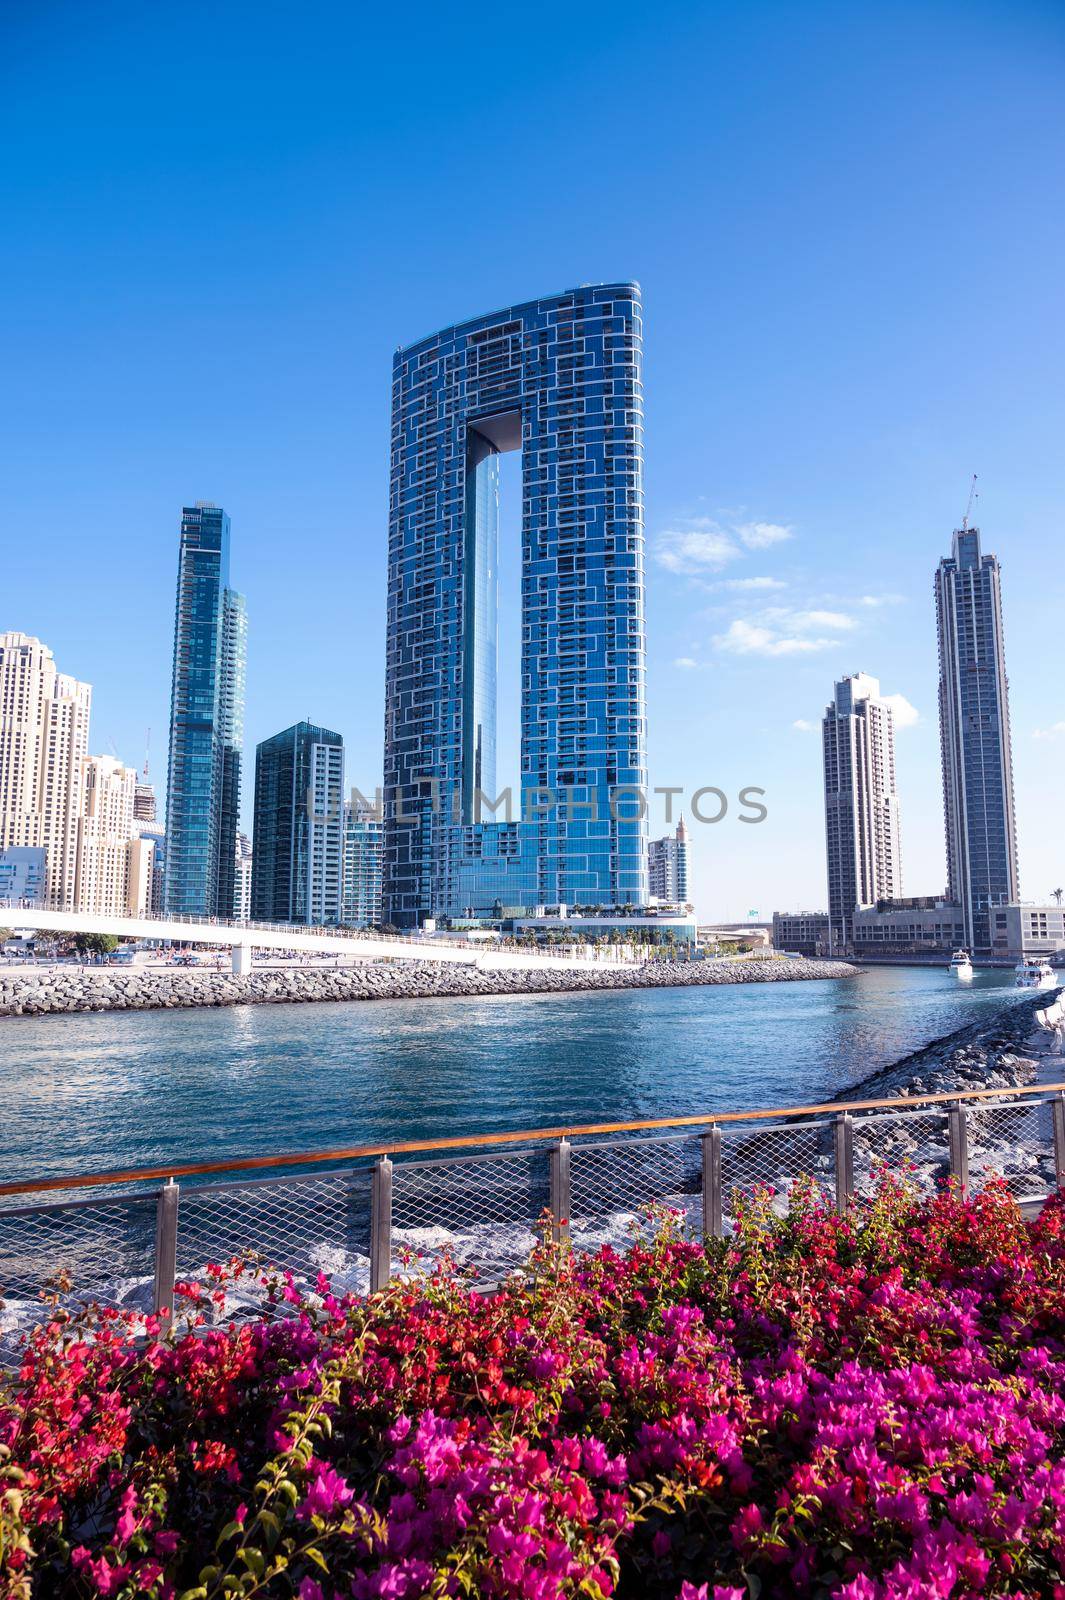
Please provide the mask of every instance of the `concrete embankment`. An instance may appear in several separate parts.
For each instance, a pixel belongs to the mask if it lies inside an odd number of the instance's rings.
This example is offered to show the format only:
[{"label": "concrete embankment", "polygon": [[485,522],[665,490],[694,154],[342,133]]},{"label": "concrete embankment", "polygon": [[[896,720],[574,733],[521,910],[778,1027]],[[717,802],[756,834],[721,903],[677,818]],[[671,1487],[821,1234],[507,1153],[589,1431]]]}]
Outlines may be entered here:
[{"label": "concrete embankment", "polygon": [[856,976],[856,969],[844,962],[804,959],[757,959],[748,961],[654,962],[632,967],[592,967],[586,972],[572,970],[484,971],[464,966],[367,965],[345,969],[302,969],[263,971],[244,976],[206,971],[125,971],[74,969],[0,975],[0,1016],[311,1002],[448,998],[824,979]]}]

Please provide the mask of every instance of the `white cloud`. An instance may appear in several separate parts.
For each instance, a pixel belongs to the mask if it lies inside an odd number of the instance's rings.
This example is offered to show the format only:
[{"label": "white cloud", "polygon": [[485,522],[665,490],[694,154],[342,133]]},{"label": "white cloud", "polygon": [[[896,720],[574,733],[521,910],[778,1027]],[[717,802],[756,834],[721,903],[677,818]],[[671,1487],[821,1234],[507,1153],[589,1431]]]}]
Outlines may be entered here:
[{"label": "white cloud", "polygon": [[1036,728],[1033,732],[1033,737],[1037,739],[1044,740],[1055,739],[1065,735],[1065,721],[1059,721],[1046,728]]},{"label": "white cloud", "polygon": [[775,657],[814,653],[831,647],[838,642],[834,639],[798,637],[746,619],[735,619],[726,633],[715,636],[714,642],[718,649],[736,654]]},{"label": "white cloud", "polygon": [[824,629],[841,632],[851,631],[857,627],[855,620],[846,614],[828,610],[813,609],[805,611],[787,613],[788,619],[793,627],[801,631]]},{"label": "white cloud", "polygon": [[740,549],[726,533],[714,527],[667,530],[659,535],[656,553],[657,561],[671,572],[682,574],[697,573],[708,569],[717,570],[741,554]]},{"label": "white cloud", "polygon": [[738,578],[723,580],[719,587],[735,591],[778,590],[786,588],[787,584],[781,580],[767,576],[756,576],[745,578]]},{"label": "white cloud", "polygon": [[897,731],[913,726],[920,721],[920,713],[905,696],[899,693],[882,696],[882,698],[892,709],[894,726]]},{"label": "white cloud", "polygon": [[[658,534],[655,543],[655,556],[660,565],[677,574],[697,576],[707,571],[716,571],[750,551],[762,551],[792,537],[791,526],[771,522],[734,520],[725,513],[721,520],[705,516],[685,518]],[[763,581],[750,581],[750,587],[775,588],[776,580],[768,579]]]},{"label": "white cloud", "polygon": [[793,728],[801,732],[811,732],[815,731],[815,724],[804,718],[800,718],[795,720],[792,724]]},{"label": "white cloud", "polygon": [[794,535],[791,526],[761,521],[743,523],[736,526],[735,532],[745,547],[752,550],[762,550],[789,539]]},{"label": "white cloud", "polygon": [[696,669],[698,665],[697,661],[689,657],[681,657],[674,660],[673,665],[676,669],[687,670]]},{"label": "white cloud", "polygon": [[903,603],[905,597],[897,594],[889,593],[882,595],[862,595],[858,602],[865,607],[876,608]]}]

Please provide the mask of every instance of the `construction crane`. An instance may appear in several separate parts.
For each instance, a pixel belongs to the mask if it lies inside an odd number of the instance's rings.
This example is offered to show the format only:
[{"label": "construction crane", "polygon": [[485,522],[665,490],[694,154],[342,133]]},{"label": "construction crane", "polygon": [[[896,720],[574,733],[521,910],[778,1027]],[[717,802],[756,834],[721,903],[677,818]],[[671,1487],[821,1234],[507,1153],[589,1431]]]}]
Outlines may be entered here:
[{"label": "construction crane", "polygon": [[966,511],[962,523],[962,531],[968,531],[970,517],[975,502],[978,497],[976,486],[977,484],[977,474],[973,473]]},{"label": "construction crane", "polygon": [[143,771],[143,781],[147,784],[149,776],[149,757],[151,729],[149,725],[146,731],[145,756]]}]

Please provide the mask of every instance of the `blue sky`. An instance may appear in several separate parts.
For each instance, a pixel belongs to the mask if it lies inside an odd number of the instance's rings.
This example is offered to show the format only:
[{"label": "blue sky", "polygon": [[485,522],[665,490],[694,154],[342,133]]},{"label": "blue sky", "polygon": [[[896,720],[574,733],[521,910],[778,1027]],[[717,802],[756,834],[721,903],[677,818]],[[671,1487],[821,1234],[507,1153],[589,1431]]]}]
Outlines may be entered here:
[{"label": "blue sky", "polygon": [[934,892],[944,883],[931,578],[978,471],[984,541],[1003,561],[1024,895],[1036,899],[1065,879],[1061,528],[1065,498],[1062,265],[1065,254],[1065,12],[1051,4],[687,4],[508,7],[69,4],[9,0],[3,10],[3,313],[1,625],[39,634],[65,669],[94,683],[93,747],[140,763],[150,725],[153,774],[163,788],[179,507],[211,498],[233,517],[234,582],[247,594],[250,618],[247,748],[306,714],[345,734],[351,779],[369,788],[380,774],[391,351],[454,319],[583,281],[638,277],[645,293],[650,772],[656,784],[767,789],[768,822],[696,829],[696,899],[706,917],[824,904],[819,742],[815,729],[837,675],[865,669],[918,713],[897,739],[906,892]]}]

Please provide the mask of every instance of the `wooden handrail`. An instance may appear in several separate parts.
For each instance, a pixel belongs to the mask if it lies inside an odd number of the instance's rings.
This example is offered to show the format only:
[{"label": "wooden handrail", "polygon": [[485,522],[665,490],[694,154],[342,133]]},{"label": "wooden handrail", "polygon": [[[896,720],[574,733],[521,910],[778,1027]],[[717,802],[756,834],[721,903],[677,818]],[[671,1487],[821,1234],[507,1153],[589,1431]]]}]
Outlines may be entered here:
[{"label": "wooden handrail", "polygon": [[677,1128],[706,1127],[737,1122],[827,1114],[836,1115],[857,1110],[898,1109],[956,1101],[999,1099],[1012,1095],[1045,1094],[1065,1091],[1065,1082],[1000,1089],[935,1093],[914,1096],[707,1114],[629,1122],[601,1123],[478,1135],[453,1136],[427,1141],[407,1141],[223,1161],[162,1165],[18,1182],[0,1182],[0,1196],[86,1188],[100,1185],[313,1165],[336,1161],[460,1149],[585,1136]]}]

